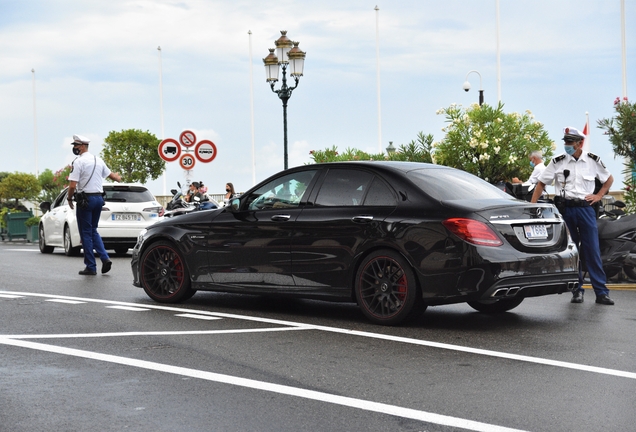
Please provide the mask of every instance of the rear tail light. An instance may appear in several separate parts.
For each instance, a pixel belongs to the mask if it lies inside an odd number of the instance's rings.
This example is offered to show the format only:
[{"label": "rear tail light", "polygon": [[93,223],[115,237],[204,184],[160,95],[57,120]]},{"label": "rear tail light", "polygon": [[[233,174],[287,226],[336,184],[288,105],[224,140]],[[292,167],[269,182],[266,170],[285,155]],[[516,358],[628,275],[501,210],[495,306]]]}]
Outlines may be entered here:
[{"label": "rear tail light", "polygon": [[158,213],[159,216],[163,216],[164,212],[164,208],[160,206],[158,207],[153,207],[145,208],[142,210],[143,212]]},{"label": "rear tail light", "polygon": [[497,235],[489,226],[482,222],[471,219],[461,218],[451,218],[443,221],[443,225],[454,234],[465,241],[476,245],[489,246],[500,246],[504,244]]}]

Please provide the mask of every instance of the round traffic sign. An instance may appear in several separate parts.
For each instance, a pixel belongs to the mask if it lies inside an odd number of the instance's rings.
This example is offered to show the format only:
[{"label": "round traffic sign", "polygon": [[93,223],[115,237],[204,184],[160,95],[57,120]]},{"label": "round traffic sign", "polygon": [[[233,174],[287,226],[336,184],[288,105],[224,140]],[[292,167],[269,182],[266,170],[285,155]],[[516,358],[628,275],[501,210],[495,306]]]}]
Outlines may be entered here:
[{"label": "round traffic sign", "polygon": [[211,162],[217,155],[217,150],[215,145],[212,141],[208,140],[203,140],[196,144],[194,153],[196,157],[200,162],[205,163]]},{"label": "round traffic sign", "polygon": [[179,161],[181,167],[185,170],[192,170],[195,164],[195,157],[191,154],[189,153],[185,153],[187,154],[182,155]]},{"label": "round traffic sign", "polygon": [[193,131],[188,130],[184,130],[180,135],[180,139],[178,140],[182,143],[181,144],[187,147],[189,147],[195,144],[196,142],[196,136]]},{"label": "round traffic sign", "polygon": [[178,159],[181,155],[181,147],[177,141],[171,138],[162,140],[158,147],[158,152],[161,158],[167,162],[172,162]]}]

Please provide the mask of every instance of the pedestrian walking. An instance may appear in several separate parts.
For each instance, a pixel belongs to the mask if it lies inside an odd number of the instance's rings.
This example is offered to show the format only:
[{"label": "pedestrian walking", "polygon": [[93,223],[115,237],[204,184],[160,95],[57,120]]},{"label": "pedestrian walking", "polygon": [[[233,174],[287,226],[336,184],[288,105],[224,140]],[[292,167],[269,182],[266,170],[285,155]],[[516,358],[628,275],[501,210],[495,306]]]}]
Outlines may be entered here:
[{"label": "pedestrian walking", "polygon": [[96,275],[97,271],[95,253],[96,252],[102,262],[101,273],[107,273],[111,269],[112,263],[104,247],[103,241],[97,230],[102,208],[105,204],[102,183],[104,178],[109,178],[120,183],[122,177],[118,174],[110,171],[102,159],[89,153],[88,148],[90,141],[85,137],[78,135],[73,135],[73,153],[78,156],[73,162],[69,178],[69,186],[67,196],[70,208],[74,210],[73,198],[77,203],[76,218],[83,248],[85,269],[78,272],[82,275]]}]

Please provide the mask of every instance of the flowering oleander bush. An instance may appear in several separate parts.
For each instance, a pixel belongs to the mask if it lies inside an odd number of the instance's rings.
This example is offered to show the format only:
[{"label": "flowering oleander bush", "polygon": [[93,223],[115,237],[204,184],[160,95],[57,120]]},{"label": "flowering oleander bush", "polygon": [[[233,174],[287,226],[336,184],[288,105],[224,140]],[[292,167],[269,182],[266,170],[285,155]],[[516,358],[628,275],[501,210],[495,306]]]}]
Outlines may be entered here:
[{"label": "flowering oleander bush", "polygon": [[454,167],[471,173],[493,184],[503,181],[508,181],[514,177],[528,179],[533,169],[529,164],[529,154],[537,149],[542,152],[546,161],[550,160],[556,146],[550,138],[540,122],[534,121],[534,117],[529,110],[522,114],[514,113],[506,114],[503,110],[503,104],[499,103],[497,107],[474,104],[464,109],[461,105],[455,104],[437,111],[437,115],[445,115],[448,125],[441,130],[447,134],[440,143],[433,143],[433,160],[438,164]]},{"label": "flowering oleander bush", "polygon": [[614,102],[615,116],[609,119],[600,119],[597,123],[599,128],[604,130],[609,139],[615,153],[626,158],[625,169],[622,174],[625,174],[624,187],[624,199],[626,206],[626,212],[631,214],[636,213],[636,167],[635,163],[636,159],[636,103],[629,103],[627,96],[621,100],[618,96]]}]

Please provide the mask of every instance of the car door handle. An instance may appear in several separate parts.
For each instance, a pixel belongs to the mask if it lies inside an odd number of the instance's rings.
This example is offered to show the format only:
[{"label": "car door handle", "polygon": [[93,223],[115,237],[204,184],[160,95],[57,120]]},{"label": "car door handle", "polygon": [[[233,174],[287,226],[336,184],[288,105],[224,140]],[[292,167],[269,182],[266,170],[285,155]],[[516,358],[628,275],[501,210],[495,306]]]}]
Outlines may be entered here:
[{"label": "car door handle", "polygon": [[351,220],[355,223],[368,223],[372,221],[373,220],[373,216],[369,215],[360,215],[358,216],[353,216]]},{"label": "car door handle", "polygon": [[290,215],[286,214],[281,214],[279,215],[275,215],[271,217],[271,220],[274,221],[286,221],[290,219]]}]

